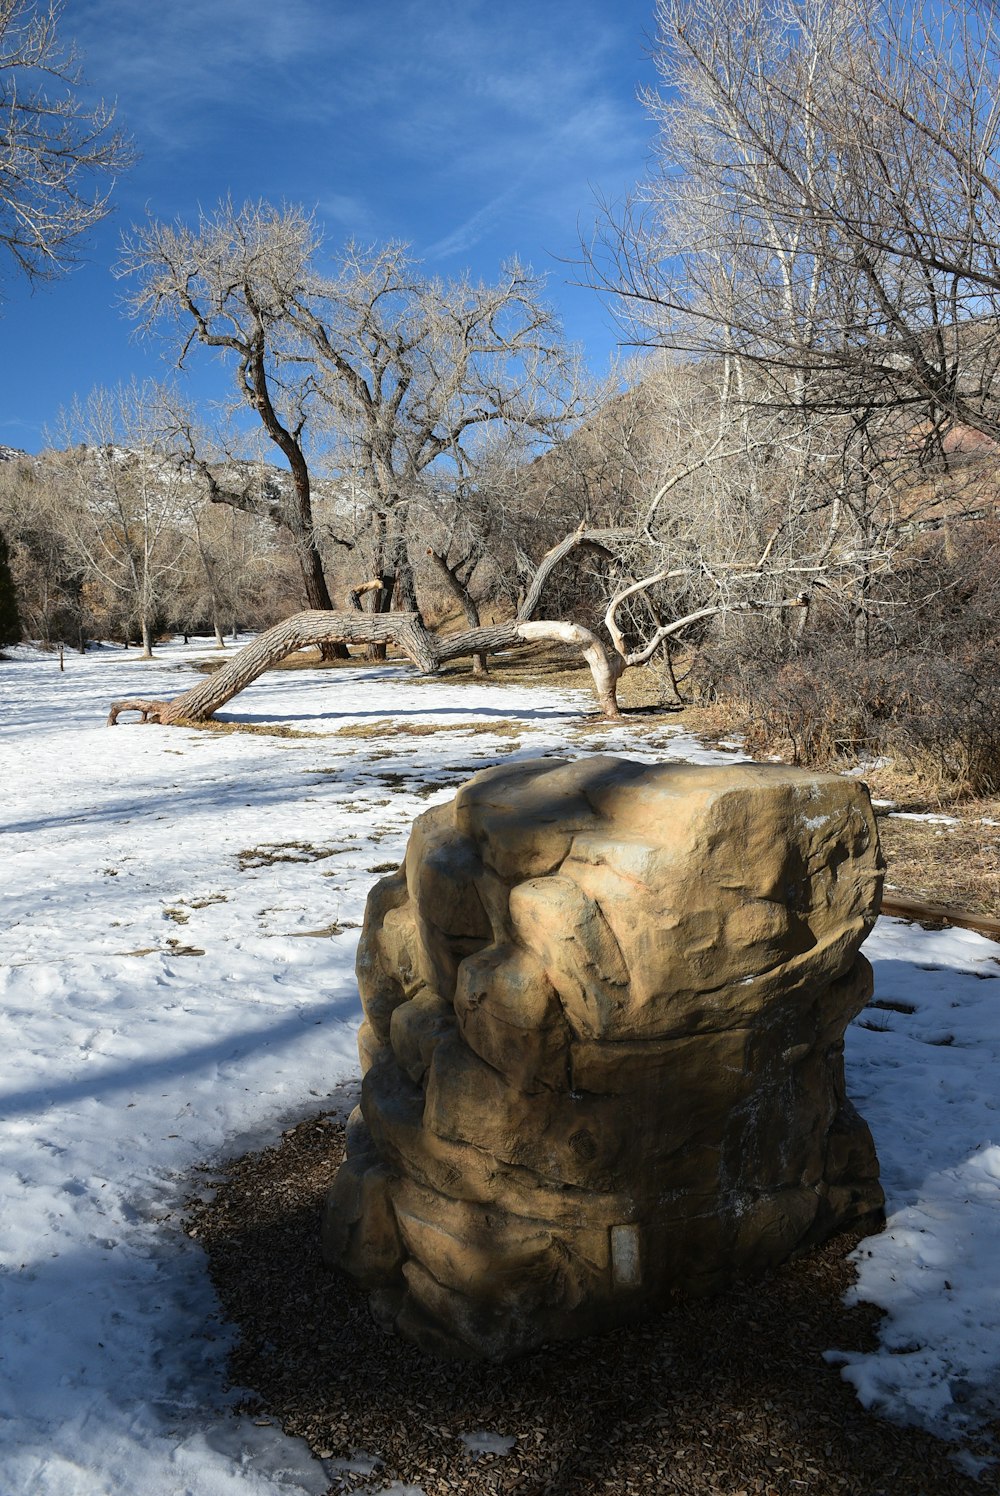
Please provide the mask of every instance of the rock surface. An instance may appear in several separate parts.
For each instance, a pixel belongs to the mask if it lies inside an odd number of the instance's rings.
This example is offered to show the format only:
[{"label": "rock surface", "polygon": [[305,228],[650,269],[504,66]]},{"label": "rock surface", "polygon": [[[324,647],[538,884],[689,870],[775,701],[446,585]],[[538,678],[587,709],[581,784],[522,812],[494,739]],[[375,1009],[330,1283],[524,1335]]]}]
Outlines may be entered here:
[{"label": "rock surface", "polygon": [[324,1217],[324,1255],[371,1290],[375,1315],[427,1349],[449,1356],[501,1358],[553,1338],[578,1337],[632,1317],[672,1294],[714,1292],[736,1275],[762,1271],[859,1220],[879,1217],[883,1204],[872,1137],[844,1094],[843,1033],[871,994],[871,968],[858,951],[877,914],[883,868],[866,789],[854,781],[775,766],[656,766],[598,756],[523,762],[485,771],[414,823],[403,868],[371,890],[357,961],[366,1020],[359,1035],[364,1087]]}]

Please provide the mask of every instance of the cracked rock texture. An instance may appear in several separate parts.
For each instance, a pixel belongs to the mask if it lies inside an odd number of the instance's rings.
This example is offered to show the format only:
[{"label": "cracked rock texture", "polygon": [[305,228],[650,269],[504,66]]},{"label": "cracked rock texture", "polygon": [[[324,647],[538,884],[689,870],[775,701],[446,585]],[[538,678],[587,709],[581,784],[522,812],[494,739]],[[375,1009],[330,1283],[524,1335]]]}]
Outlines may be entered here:
[{"label": "cracked rock texture", "polygon": [[402,868],[369,894],[357,972],[366,1018],[358,1037],[364,1075],[361,1104],[348,1123],[348,1153],[328,1198],[324,1220],[324,1255],[369,1289],[376,1318],[438,1355],[503,1358],[550,1339],[582,1336],[634,1317],[673,1294],[716,1292],[737,1274],[758,1273],[866,1218],[879,1219],[883,1203],[871,1133],[844,1094],[843,1031],[872,994],[871,967],[858,951],[878,911],[883,866],[867,791],[856,781],[777,766],[648,765],[610,756],[518,762],[479,773],[449,802],[416,819]]}]

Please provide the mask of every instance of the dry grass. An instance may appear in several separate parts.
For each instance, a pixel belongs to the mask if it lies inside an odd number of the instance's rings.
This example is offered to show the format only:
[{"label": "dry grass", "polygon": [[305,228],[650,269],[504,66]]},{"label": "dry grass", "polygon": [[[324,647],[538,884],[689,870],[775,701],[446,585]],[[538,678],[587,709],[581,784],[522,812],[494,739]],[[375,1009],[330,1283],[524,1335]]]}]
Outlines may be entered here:
[{"label": "dry grass", "polygon": [[951,808],[947,821],[916,821],[881,812],[879,816],[880,837],[887,865],[887,886],[911,896],[977,913],[995,916],[1000,910],[1000,801],[992,800]]},{"label": "dry grass", "polygon": [[324,939],[336,937],[348,929],[359,927],[357,921],[341,921],[335,920],[324,926],[306,930],[295,930],[283,932],[282,938],[315,938]]},{"label": "dry grass", "polygon": [[[870,1349],[879,1313],[868,1305],[847,1309],[841,1300],[854,1271],[844,1258],[854,1239],[842,1237],[810,1256],[715,1300],[684,1301],[634,1327],[584,1342],[554,1345],[508,1365],[443,1364],[379,1330],[369,1317],[364,1297],[347,1279],[324,1268],[318,1252],[321,1203],[343,1153],[343,1127],[326,1113],[290,1129],[279,1146],[228,1163],[213,1201],[194,1204],[187,1229],[203,1243],[224,1311],[241,1335],[230,1360],[233,1383],[256,1390],[245,1410],[305,1438],[327,1466],[331,1492],[383,1489],[394,1480],[418,1485],[427,1496],[599,1496],[793,1496],[982,1496],[992,1477],[980,1484],[958,1472],[944,1443],[867,1415],[822,1353],[829,1348]],[[517,1439],[508,1456],[470,1456],[460,1436],[483,1429]],[[369,1481],[359,1474],[337,1477],[335,1462],[358,1450],[377,1455],[382,1463]]]},{"label": "dry grass", "polygon": [[199,957],[205,955],[205,949],[183,944],[175,938],[167,938],[166,947],[156,946],[139,948],[119,953],[126,956],[139,957],[155,954],[160,954],[174,956],[186,956]]},{"label": "dry grass", "polygon": [[[932,903],[990,915],[1000,914],[1000,797],[971,797],[943,804],[929,782],[891,762],[864,769],[864,778],[874,799],[890,803],[877,807],[880,838],[887,866],[886,885],[896,891]],[[709,743],[725,740],[733,727],[722,709],[691,707],[674,720]],[[941,817],[935,820],[911,820],[906,816],[930,814]]]},{"label": "dry grass", "polygon": [[282,724],[250,723],[235,721],[220,721],[213,719],[202,721],[184,719],[178,726],[205,732],[219,734],[244,734],[291,739],[304,739],[324,737],[328,734],[292,728]]},{"label": "dry grass", "polygon": [[362,723],[348,723],[336,729],[330,736],[382,740],[388,737],[423,737],[443,734],[486,735],[493,737],[510,737],[524,730],[524,724],[515,724],[503,719],[476,720],[449,722],[417,723],[391,718],[384,718]]},{"label": "dry grass", "polygon": [[326,859],[336,854],[337,848],[318,848],[312,844],[299,841],[292,841],[278,844],[263,844],[257,847],[242,850],[236,855],[241,871],[284,863],[302,864]]}]

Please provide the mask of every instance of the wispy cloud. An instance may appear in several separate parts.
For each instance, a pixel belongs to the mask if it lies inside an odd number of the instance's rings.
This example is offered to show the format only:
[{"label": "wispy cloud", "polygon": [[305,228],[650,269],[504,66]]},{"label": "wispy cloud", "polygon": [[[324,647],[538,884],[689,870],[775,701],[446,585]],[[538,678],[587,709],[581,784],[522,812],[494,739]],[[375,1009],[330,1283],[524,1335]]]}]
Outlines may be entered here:
[{"label": "wispy cloud", "polygon": [[422,254],[428,259],[446,259],[466,252],[480,242],[486,232],[492,229],[517,199],[517,188],[516,183],[488,202],[438,240],[422,249]]},{"label": "wispy cloud", "polygon": [[[142,159],[114,190],[119,214],[89,237],[82,270],[23,307],[4,306],[5,337],[20,338],[21,356],[0,370],[0,410],[25,418],[23,428],[9,415],[10,443],[26,445],[58,406],[93,384],[149,372],[150,347],[127,341],[119,284],[108,272],[118,259],[120,230],[146,216],[190,218],[226,197],[298,203],[315,210],[331,247],[352,235],[366,241],[409,240],[430,271],[493,277],[501,260],[515,254],[538,269],[577,252],[577,226],[593,217],[594,190],[618,198],[642,172],[649,130],[635,96],[638,83],[653,81],[642,34],[650,24],[650,0],[427,0],[75,0],[62,12],[62,36],[79,44],[93,92],[118,101],[122,121],[135,137]],[[565,304],[571,337],[591,336],[597,299],[562,287],[553,276],[552,299]],[[610,335],[598,327],[594,339],[605,347]],[[38,350],[29,377],[26,351]]]},{"label": "wispy cloud", "polygon": [[[430,250],[450,256],[473,246],[519,198],[545,215],[565,189],[620,175],[626,158],[634,161],[644,124],[631,87],[620,76],[623,38],[636,35],[609,18],[603,0],[511,0],[502,7],[466,0],[372,0],[362,8],[322,0],[201,0],[198,4],[150,6],[149,0],[76,0],[74,24],[94,81],[120,100],[123,114],[148,156],[175,158],[174,196],[203,199],[207,163],[212,160],[216,183],[207,198],[264,194],[322,204],[332,227],[359,233],[399,233],[391,218],[414,201],[420,190],[440,219]],[[385,200],[385,182],[403,172],[407,179],[394,204]],[[123,189],[139,205],[145,198],[139,175]]]},{"label": "wispy cloud", "polygon": [[74,35],[86,57],[87,74],[103,93],[118,98],[134,131],[149,134],[161,145],[186,146],[202,127],[206,112],[231,111],[229,123],[235,137],[262,116],[280,117],[284,100],[292,110],[300,107],[304,91],[292,89],[296,69],[310,71],[319,53],[327,57],[352,46],[364,29],[358,18],[339,5],[336,10],[319,0],[215,0],[201,0],[196,4],[149,4],[147,0],[78,0],[72,15]]},{"label": "wispy cloud", "polygon": [[[449,169],[471,196],[472,208],[425,249],[428,257],[448,257],[471,250],[508,215],[556,237],[575,236],[576,218],[592,204],[594,188],[604,188],[612,195],[631,185],[643,157],[647,129],[633,93],[620,91],[620,79],[605,69],[602,45],[581,48],[586,60],[574,63],[555,47],[550,33],[547,48],[525,48],[520,67],[504,55],[493,57],[490,67],[473,68],[471,55],[466,57],[468,77],[476,81],[452,104],[477,125],[454,131],[457,143],[449,156]],[[440,125],[432,113],[422,123],[428,135]],[[474,39],[481,49],[484,38]]]},{"label": "wispy cloud", "polygon": [[[30,421],[14,416],[0,420],[0,432],[11,433],[15,435],[37,436],[40,429],[38,425]],[[14,445],[13,439],[8,445]]]},{"label": "wispy cloud", "polygon": [[363,237],[373,233],[375,228],[370,206],[365,199],[358,195],[332,192],[323,194],[315,203],[315,210],[319,217],[328,223],[338,227],[357,237]]}]

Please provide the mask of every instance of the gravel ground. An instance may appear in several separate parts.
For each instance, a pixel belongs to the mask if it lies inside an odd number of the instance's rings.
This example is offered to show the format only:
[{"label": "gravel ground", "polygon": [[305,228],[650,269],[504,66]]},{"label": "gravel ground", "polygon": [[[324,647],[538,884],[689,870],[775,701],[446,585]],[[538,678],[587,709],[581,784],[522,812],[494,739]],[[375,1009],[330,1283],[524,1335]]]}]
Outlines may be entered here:
[{"label": "gravel ground", "polygon": [[[957,1467],[951,1445],[867,1415],[821,1354],[826,1350],[870,1347],[879,1311],[840,1303],[853,1271],[844,1258],[857,1239],[844,1235],[809,1257],[716,1300],[681,1301],[641,1325],[589,1341],[554,1346],[502,1367],[440,1363],[375,1328],[363,1297],[346,1278],[325,1270],[318,1255],[321,1202],[344,1150],[341,1118],[326,1112],[287,1131],[279,1146],[231,1161],[211,1174],[213,1199],[192,1205],[186,1228],[203,1243],[222,1306],[240,1334],[230,1363],[233,1384],[255,1390],[243,1409],[305,1438],[330,1473],[330,1493],[382,1490],[396,1480],[432,1496],[461,1491],[471,1496],[572,1496],[683,1493],[688,1496],[778,1496],[806,1490],[812,1496],[954,1496],[997,1490],[995,1466],[977,1481]],[[471,1452],[461,1436],[484,1432],[514,1440],[509,1452]],[[378,1457],[374,1470],[359,1454]]]}]

